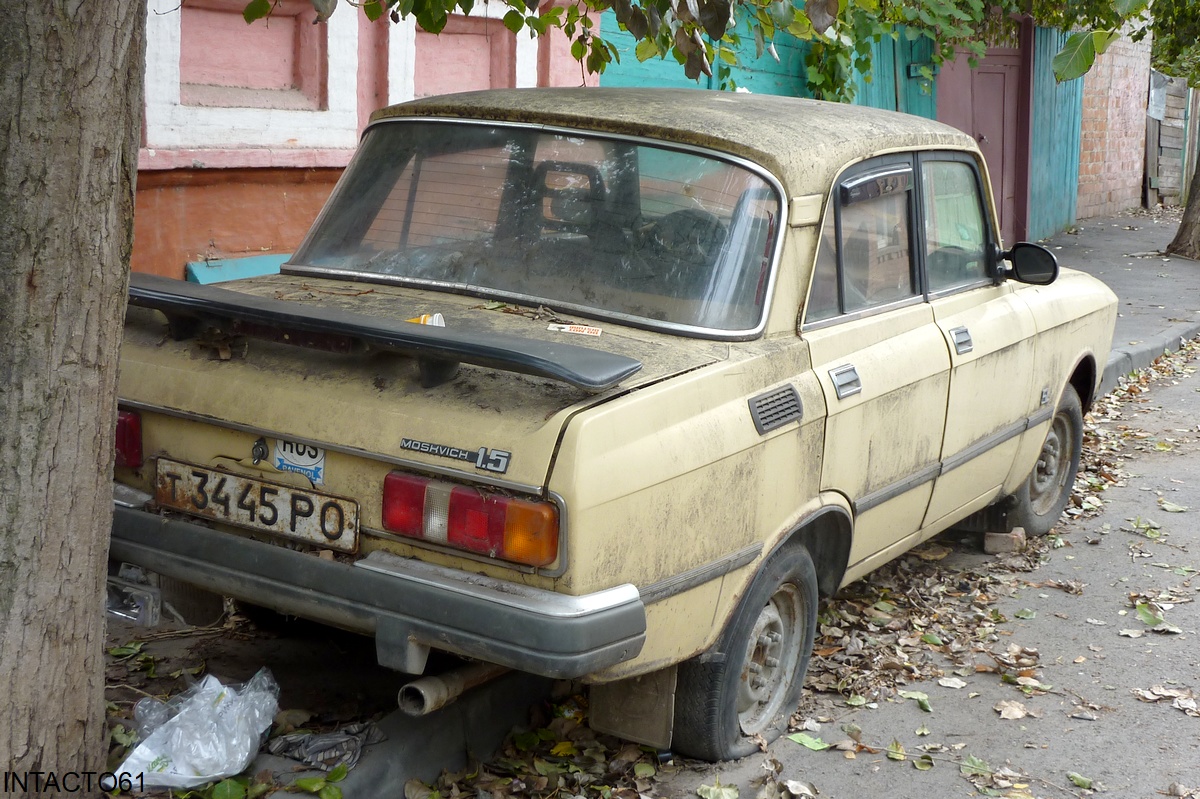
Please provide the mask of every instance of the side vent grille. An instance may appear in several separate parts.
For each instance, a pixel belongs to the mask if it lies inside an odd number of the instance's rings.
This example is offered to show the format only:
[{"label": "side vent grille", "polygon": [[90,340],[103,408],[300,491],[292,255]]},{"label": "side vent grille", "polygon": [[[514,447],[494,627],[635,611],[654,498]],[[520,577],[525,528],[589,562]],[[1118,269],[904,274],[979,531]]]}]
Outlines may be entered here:
[{"label": "side vent grille", "polygon": [[749,409],[756,428],[760,435],[802,418],[803,411],[801,400],[795,387],[790,384],[749,399]]}]

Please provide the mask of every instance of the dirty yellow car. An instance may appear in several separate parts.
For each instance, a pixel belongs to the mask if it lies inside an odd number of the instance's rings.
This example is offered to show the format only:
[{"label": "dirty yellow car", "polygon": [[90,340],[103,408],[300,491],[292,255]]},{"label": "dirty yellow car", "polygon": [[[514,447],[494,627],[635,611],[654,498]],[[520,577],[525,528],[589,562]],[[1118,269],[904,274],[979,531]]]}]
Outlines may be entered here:
[{"label": "dirty yellow car", "polygon": [[800,696],[821,598],[950,526],[1047,533],[1067,503],[1080,455],[1081,427],[1110,348],[1116,299],[1101,283],[1059,265],[1038,245],[1001,243],[985,162],[969,136],[923,118],[815,101],[697,91],[580,89],[492,91],[423,99],[378,111],[327,206],[281,273],[210,287],[134,274],[122,357],[112,559],[255,604],[374,636],[381,664],[419,675],[431,650],[591,685],[593,726],[704,759],[739,757],[782,732]]}]

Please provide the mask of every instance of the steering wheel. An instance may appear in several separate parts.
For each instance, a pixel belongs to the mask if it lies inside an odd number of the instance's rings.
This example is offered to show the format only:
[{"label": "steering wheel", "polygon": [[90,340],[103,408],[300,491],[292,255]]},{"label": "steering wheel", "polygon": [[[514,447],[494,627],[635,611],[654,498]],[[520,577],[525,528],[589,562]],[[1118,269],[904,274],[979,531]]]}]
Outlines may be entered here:
[{"label": "steering wheel", "polygon": [[983,259],[983,254],[977,249],[971,249],[957,245],[943,245],[927,253],[927,268],[932,278],[937,278],[942,282],[947,284],[956,283],[982,277],[977,270]]}]

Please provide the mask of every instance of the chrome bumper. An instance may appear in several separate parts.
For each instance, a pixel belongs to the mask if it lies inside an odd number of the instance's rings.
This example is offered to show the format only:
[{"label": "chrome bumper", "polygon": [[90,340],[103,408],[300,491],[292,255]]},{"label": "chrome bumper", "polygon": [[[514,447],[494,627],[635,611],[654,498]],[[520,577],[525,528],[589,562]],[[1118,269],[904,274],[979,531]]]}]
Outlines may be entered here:
[{"label": "chrome bumper", "polygon": [[409,673],[420,673],[429,647],[549,677],[573,679],[636,657],[643,645],[646,627],[645,606],[635,586],[624,585],[583,596],[564,595],[378,552],[349,565],[238,536],[177,517],[166,517],[133,508],[118,499],[115,503],[110,558],[135,564],[228,596],[375,637],[379,663]]}]

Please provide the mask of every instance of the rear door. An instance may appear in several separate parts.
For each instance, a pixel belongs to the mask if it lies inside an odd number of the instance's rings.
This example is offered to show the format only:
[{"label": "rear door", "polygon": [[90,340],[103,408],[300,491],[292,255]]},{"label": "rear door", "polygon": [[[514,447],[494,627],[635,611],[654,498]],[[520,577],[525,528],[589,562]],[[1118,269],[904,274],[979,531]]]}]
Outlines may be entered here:
[{"label": "rear door", "polygon": [[847,171],[836,186],[827,214],[802,330],[828,407],[821,489],[843,492],[853,502],[856,516],[850,563],[868,566],[889,558],[916,534],[925,517],[939,465],[949,387],[950,360],[943,336],[925,299],[918,267],[915,221],[918,201],[913,157],[905,154],[869,160]]}]

